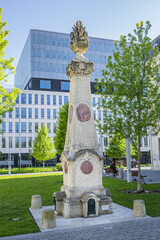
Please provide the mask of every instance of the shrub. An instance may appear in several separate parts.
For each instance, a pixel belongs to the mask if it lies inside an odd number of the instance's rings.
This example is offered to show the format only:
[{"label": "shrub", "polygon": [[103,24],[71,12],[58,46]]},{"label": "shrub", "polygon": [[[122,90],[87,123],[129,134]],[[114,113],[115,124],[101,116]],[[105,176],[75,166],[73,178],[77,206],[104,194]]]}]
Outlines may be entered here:
[{"label": "shrub", "polygon": [[63,170],[62,165],[62,163],[58,163],[57,162],[56,167],[58,171],[62,171]]}]

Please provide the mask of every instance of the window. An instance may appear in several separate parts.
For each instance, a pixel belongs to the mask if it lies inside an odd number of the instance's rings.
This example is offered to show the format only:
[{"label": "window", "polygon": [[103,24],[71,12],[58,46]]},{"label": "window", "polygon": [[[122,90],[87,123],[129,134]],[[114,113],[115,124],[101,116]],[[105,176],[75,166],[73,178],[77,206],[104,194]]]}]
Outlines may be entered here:
[{"label": "window", "polygon": [[9,118],[12,118],[12,111],[9,111]]},{"label": "window", "polygon": [[53,105],[56,105],[56,95],[53,95]]},{"label": "window", "polygon": [[15,114],[15,118],[19,118],[19,108],[14,109],[16,110]]},{"label": "window", "polygon": [[19,148],[19,137],[15,137],[15,148]]},{"label": "window", "polygon": [[28,104],[32,104],[32,94],[28,94]]},{"label": "window", "polygon": [[6,123],[4,122],[2,122],[2,130],[4,134],[6,131]]},{"label": "window", "polygon": [[44,109],[41,109],[41,119],[44,119]]},{"label": "window", "polygon": [[19,104],[19,95],[17,95],[16,102],[16,104]]},{"label": "window", "polygon": [[9,133],[12,133],[12,122],[9,122]]},{"label": "window", "polygon": [[22,93],[21,96],[21,104],[26,104],[26,94]]},{"label": "window", "polygon": [[21,122],[21,133],[26,133],[26,122]]},{"label": "window", "polygon": [[59,105],[62,105],[62,96],[59,96]]},{"label": "window", "polygon": [[38,122],[35,122],[35,132],[39,131],[38,130]]},{"label": "window", "polygon": [[98,119],[101,120],[101,111],[98,111]]},{"label": "window", "polygon": [[19,122],[15,122],[15,132],[18,133],[19,133]]},{"label": "window", "polygon": [[92,100],[93,107],[95,107],[95,97],[93,97]]},{"label": "window", "polygon": [[68,101],[68,96],[64,96],[64,103],[65,105]]},{"label": "window", "polygon": [[31,133],[32,133],[32,122],[29,122],[28,125],[28,132]]},{"label": "window", "polygon": [[47,119],[50,119],[50,109],[47,109]]},{"label": "window", "polygon": [[32,137],[28,137],[28,147],[31,148],[32,146]]},{"label": "window", "polygon": [[56,123],[53,123],[53,132],[56,133]]},{"label": "window", "polygon": [[2,148],[6,148],[6,138],[4,137],[2,137]]},{"label": "window", "polygon": [[31,120],[32,116],[32,108],[28,108],[28,118],[30,118]]},{"label": "window", "polygon": [[106,137],[104,137],[104,146],[107,147],[108,147],[108,138]]},{"label": "window", "polygon": [[96,120],[96,111],[94,109],[93,113],[94,117],[94,120]]},{"label": "window", "polygon": [[38,104],[38,94],[35,94],[35,104]]},{"label": "window", "polygon": [[148,138],[146,137],[144,137],[144,147],[148,147]]},{"label": "window", "polygon": [[99,97],[98,99],[98,107],[102,106],[101,105],[101,101]]},{"label": "window", "polygon": [[26,108],[21,108],[21,118],[26,118]]},{"label": "window", "polygon": [[35,108],[35,119],[38,119],[38,108]]},{"label": "window", "polygon": [[61,90],[65,90],[69,91],[70,89],[70,82],[61,82]]},{"label": "window", "polygon": [[49,134],[51,131],[51,124],[49,123],[47,123],[47,127]]},{"label": "window", "polygon": [[9,137],[9,148],[12,148],[12,137]]},{"label": "window", "polygon": [[6,112],[3,112],[3,113],[2,117],[5,118],[6,116]]},{"label": "window", "polygon": [[50,105],[50,95],[47,95],[47,105]]},{"label": "window", "polygon": [[21,137],[21,148],[26,148],[26,137]]},{"label": "window", "polygon": [[49,80],[40,80],[40,89],[51,89],[51,81]]},{"label": "window", "polygon": [[56,109],[53,109],[53,119],[56,119]]},{"label": "window", "polygon": [[44,95],[41,95],[41,105],[44,105]]}]

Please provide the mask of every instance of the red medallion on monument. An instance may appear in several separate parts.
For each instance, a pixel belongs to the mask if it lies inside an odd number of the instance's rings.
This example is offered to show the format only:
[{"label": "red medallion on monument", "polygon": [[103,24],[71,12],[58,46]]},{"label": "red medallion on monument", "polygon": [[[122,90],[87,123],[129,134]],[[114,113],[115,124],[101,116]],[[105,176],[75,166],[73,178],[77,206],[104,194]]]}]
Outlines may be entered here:
[{"label": "red medallion on monument", "polygon": [[92,172],[93,168],[92,162],[91,164],[89,161],[86,161],[82,163],[81,166],[81,170],[83,174],[90,174]]},{"label": "red medallion on monument", "polygon": [[69,111],[69,123],[73,122],[72,121],[73,113],[73,105],[71,105]]},{"label": "red medallion on monument", "polygon": [[64,171],[66,175],[68,172],[68,165],[66,161],[65,160],[64,167]]},{"label": "red medallion on monument", "polygon": [[79,121],[84,122],[85,122],[89,120],[91,116],[91,112],[89,108],[86,104],[79,104],[76,110],[76,114]]}]

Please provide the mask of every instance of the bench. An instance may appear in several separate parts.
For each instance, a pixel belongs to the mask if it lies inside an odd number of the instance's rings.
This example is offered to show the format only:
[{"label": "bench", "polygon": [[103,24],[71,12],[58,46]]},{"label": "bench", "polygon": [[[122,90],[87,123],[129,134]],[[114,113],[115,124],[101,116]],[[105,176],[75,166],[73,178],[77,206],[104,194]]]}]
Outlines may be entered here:
[{"label": "bench", "polygon": [[[132,180],[135,181],[137,181],[137,178],[135,177],[138,177],[138,171],[134,170],[132,171],[131,172]],[[141,177],[140,177],[143,182],[144,182],[144,178],[148,176],[145,175],[141,175]]]}]

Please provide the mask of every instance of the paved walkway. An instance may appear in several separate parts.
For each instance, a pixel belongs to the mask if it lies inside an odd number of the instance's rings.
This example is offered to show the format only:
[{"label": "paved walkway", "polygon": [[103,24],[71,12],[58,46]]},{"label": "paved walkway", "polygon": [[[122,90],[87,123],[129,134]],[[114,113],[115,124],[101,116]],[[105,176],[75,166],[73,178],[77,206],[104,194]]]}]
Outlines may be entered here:
[{"label": "paved walkway", "polygon": [[27,239],[34,240],[88,240],[92,239],[103,240],[159,240],[160,238],[160,217],[156,218],[150,218],[134,220],[135,221],[122,222],[106,224],[104,224],[93,226],[89,226],[85,227],[61,230],[51,231],[40,233],[35,233],[16,236],[6,237],[0,239],[3,240],[29,240]]}]

